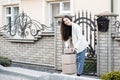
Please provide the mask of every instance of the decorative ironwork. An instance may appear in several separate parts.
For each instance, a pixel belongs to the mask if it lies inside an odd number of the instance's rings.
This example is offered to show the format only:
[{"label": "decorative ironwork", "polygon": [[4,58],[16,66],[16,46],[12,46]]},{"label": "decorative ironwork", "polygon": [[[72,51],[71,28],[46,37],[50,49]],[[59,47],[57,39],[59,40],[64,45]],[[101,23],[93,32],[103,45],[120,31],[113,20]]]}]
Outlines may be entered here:
[{"label": "decorative ironwork", "polygon": [[81,25],[82,29],[83,36],[84,34],[86,36],[86,40],[89,42],[88,53],[89,51],[88,57],[90,58],[91,57],[95,57],[96,56],[95,53],[95,45],[97,44],[96,37],[96,28],[95,19],[93,21],[91,17],[92,17],[90,13],[90,17],[88,19],[88,13],[87,11],[85,16],[84,17],[84,12],[82,12],[82,16],[80,16],[80,11],[78,14],[78,19],[76,15],[75,14],[75,18],[74,22],[80,25]]},{"label": "decorative ironwork", "polygon": [[120,21],[116,20],[115,22],[116,32],[120,32]]},{"label": "decorative ironwork", "polygon": [[114,39],[119,41],[120,39],[120,21],[116,20],[115,21],[113,24],[114,26],[114,32],[112,32],[111,37]]},{"label": "decorative ironwork", "polygon": [[95,75],[95,74],[97,70],[97,66],[96,68],[97,64],[97,60],[94,58],[90,59],[92,58],[89,58],[85,60],[84,68],[83,72],[84,70],[84,74],[88,74]]},{"label": "decorative ironwork", "polygon": [[[86,57],[84,68],[85,69],[87,70],[84,70],[84,74],[87,74],[85,73],[90,74],[91,74],[95,75],[96,71],[96,65],[97,65],[96,61],[97,63],[96,59],[97,61],[96,57],[97,57],[95,53],[95,45],[97,44],[96,33],[96,29],[95,18],[92,18],[91,12],[89,16],[87,10],[85,14],[82,10],[82,14],[81,15],[79,11],[78,14],[75,15],[75,19],[74,22],[80,25],[81,28],[82,26],[82,34],[86,36],[86,39],[89,43],[89,47],[87,49],[87,53],[88,53]],[[89,70],[90,69],[92,70]]]},{"label": "decorative ironwork", "polygon": [[51,28],[46,26],[47,25],[42,24],[35,20],[31,20],[31,19],[27,14],[23,12],[24,13],[22,13],[17,16],[16,17],[14,21],[15,22],[10,22],[10,23],[4,26],[7,33],[11,36],[19,35],[20,36],[23,38],[29,35],[33,36],[37,36],[39,32],[43,31],[49,28]]}]

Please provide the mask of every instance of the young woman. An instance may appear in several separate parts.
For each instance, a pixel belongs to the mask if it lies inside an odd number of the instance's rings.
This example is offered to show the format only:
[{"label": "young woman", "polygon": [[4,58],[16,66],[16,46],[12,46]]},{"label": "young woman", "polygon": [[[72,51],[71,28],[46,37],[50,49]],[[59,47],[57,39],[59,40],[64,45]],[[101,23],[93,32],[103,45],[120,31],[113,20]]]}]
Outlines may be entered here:
[{"label": "young woman", "polygon": [[83,70],[85,57],[86,49],[88,46],[88,44],[85,38],[82,34],[82,30],[80,26],[79,25],[72,22],[72,18],[66,15],[66,16],[63,17],[61,23],[61,33],[62,39],[65,43],[66,48],[73,47],[73,48],[76,52],[76,60],[77,72],[77,76],[80,76],[82,74]]}]

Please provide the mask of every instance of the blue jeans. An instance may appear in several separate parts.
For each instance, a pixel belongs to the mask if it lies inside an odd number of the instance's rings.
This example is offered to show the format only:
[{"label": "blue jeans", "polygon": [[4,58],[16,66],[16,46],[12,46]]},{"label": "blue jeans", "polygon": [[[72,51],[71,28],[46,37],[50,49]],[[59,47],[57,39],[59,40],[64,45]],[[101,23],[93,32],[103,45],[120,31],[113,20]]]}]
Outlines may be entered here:
[{"label": "blue jeans", "polygon": [[77,74],[82,74],[84,66],[84,63],[86,50],[85,48],[84,50],[76,54],[76,64],[77,70]]}]

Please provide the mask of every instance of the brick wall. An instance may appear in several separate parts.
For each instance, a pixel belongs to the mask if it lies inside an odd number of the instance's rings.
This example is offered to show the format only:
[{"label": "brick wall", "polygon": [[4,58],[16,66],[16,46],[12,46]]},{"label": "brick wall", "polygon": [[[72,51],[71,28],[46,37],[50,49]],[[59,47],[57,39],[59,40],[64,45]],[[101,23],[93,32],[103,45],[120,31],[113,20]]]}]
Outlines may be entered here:
[{"label": "brick wall", "polygon": [[4,36],[0,36],[0,56],[4,56],[9,58],[13,60],[11,61],[26,63],[41,65],[43,65],[54,66],[56,69],[61,70],[61,55],[63,52],[63,43],[61,39],[60,28],[60,26],[58,26],[58,23],[55,27],[55,36],[54,34],[52,35],[43,35],[41,39],[40,39],[35,42],[30,42],[32,43],[28,42],[29,43],[25,42],[10,42],[4,38],[2,37]]},{"label": "brick wall", "polygon": [[[119,33],[120,35],[119,31],[118,33],[117,30],[120,30],[114,25],[116,20],[115,19],[111,19],[113,20],[111,24],[113,24],[112,27],[112,34],[116,34],[117,35],[115,39],[114,37],[112,40],[112,61],[113,65],[112,63],[112,69],[116,71],[120,71],[120,66],[119,68],[120,64],[120,37]],[[119,15],[117,18],[120,17]],[[120,22],[118,23],[120,24]],[[116,39],[117,38],[119,39]],[[120,25],[119,25],[119,26],[120,26]],[[115,31],[115,30],[116,30],[116,31]]]},{"label": "brick wall", "polygon": [[7,57],[11,59],[12,59],[12,61],[20,62],[25,63],[35,64],[42,65],[47,65],[54,66],[54,46],[55,48],[54,43],[54,35],[49,35],[47,36],[48,35],[44,36],[40,39],[37,41],[33,43],[13,43],[8,41],[4,38],[1,35],[0,38],[0,55],[3,56]]}]

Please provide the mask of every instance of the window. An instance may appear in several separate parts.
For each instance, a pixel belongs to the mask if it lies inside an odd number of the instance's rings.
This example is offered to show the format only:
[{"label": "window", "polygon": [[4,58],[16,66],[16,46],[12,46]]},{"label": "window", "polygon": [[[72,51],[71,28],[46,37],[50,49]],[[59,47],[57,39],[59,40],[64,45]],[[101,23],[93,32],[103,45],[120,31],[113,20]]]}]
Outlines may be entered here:
[{"label": "window", "polygon": [[61,4],[62,6],[62,12],[60,13],[70,13],[70,2],[65,2]]},{"label": "window", "polygon": [[54,25],[53,27],[54,21],[54,17],[59,15],[66,14],[70,14],[70,1],[62,1],[60,2],[51,2],[50,5],[50,9],[49,22],[50,26],[52,26],[52,31],[54,31]]},{"label": "window", "polygon": [[6,24],[10,23],[15,20],[15,18],[19,13],[19,7],[15,6],[8,6],[4,9],[6,9],[6,16],[5,14],[6,18]]}]

